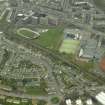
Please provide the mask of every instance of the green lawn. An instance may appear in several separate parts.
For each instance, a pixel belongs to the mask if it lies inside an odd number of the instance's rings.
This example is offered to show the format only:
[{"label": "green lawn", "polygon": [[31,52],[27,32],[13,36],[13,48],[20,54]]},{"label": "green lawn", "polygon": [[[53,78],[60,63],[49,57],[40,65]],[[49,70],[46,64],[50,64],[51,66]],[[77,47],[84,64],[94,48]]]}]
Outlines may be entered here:
[{"label": "green lawn", "polygon": [[35,95],[47,95],[47,93],[45,89],[47,88],[47,83],[43,80],[41,80],[40,85],[41,86],[28,87],[26,87],[26,90],[28,94]]},{"label": "green lawn", "polygon": [[69,54],[72,53],[74,54],[76,51],[80,43],[81,42],[77,40],[65,39],[62,44],[60,48],[60,52],[64,52]]},{"label": "green lawn", "polygon": [[37,105],[47,105],[47,102],[44,100],[38,100]]},{"label": "green lawn", "polygon": [[28,94],[33,95],[46,95],[48,93],[40,87],[36,86],[37,87],[27,87],[26,89]]},{"label": "green lawn", "polygon": [[58,104],[59,102],[59,98],[57,97],[52,97],[51,101],[53,105],[54,104]]},{"label": "green lawn", "polygon": [[29,29],[25,28],[21,28],[17,30],[17,34],[24,37],[29,38],[37,38],[39,35],[33,31]]},{"label": "green lawn", "polygon": [[50,29],[46,32],[45,33],[41,33],[40,37],[37,39],[35,41],[44,47],[52,49],[57,49],[61,40],[62,40],[63,36],[63,28],[58,27],[56,28]]},{"label": "green lawn", "polygon": [[94,0],[95,3],[97,7],[98,7],[103,10],[105,10],[105,0]]}]

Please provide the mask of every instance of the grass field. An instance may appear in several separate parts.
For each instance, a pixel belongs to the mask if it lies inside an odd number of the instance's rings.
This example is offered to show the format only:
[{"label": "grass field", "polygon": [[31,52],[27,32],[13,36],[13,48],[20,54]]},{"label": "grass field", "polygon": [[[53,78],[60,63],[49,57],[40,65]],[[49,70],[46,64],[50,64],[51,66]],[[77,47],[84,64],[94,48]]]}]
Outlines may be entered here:
[{"label": "grass field", "polygon": [[96,6],[105,11],[105,0],[92,0],[95,2]]},{"label": "grass field", "polygon": [[36,38],[40,35],[38,33],[26,28],[21,28],[17,30],[18,35],[28,38],[32,38],[30,39],[35,38]]},{"label": "grass field", "polygon": [[30,87],[26,89],[28,94],[33,95],[47,95],[47,91],[46,93],[42,88],[38,87]]},{"label": "grass field", "polygon": [[41,33],[40,37],[37,39],[35,41],[44,47],[52,49],[56,49],[57,50],[59,46],[59,43],[62,41],[63,37],[63,28],[57,27],[58,28],[53,28],[48,30],[47,32]]},{"label": "grass field", "polygon": [[60,52],[64,52],[70,54],[70,53],[75,54],[76,51],[80,43],[78,40],[65,39],[62,44],[60,48]]},{"label": "grass field", "polygon": [[28,92],[25,92],[31,95],[47,95],[46,89],[47,87],[47,83],[43,80],[41,80],[40,85],[41,86],[28,87],[26,87],[26,91]]}]

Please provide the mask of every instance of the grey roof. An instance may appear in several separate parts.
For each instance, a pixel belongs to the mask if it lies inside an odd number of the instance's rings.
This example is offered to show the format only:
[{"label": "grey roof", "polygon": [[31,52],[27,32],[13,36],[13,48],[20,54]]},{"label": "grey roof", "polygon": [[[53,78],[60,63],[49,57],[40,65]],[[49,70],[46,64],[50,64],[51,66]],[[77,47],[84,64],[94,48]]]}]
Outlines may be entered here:
[{"label": "grey roof", "polygon": [[93,56],[98,56],[96,55],[97,49],[97,42],[98,44],[97,40],[93,39],[89,39],[91,40],[86,41],[84,45],[83,44],[83,48],[84,52],[83,57],[90,58],[95,57]]}]

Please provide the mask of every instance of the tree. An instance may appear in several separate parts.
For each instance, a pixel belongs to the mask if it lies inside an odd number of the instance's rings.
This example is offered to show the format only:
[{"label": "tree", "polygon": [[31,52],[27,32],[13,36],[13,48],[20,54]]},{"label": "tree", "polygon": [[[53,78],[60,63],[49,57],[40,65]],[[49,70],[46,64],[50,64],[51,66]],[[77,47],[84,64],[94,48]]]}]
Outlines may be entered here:
[{"label": "tree", "polygon": [[59,103],[59,98],[57,97],[53,97],[51,100],[52,104],[56,104]]},{"label": "tree", "polygon": [[37,105],[46,105],[47,102],[44,100],[38,100],[38,101]]}]

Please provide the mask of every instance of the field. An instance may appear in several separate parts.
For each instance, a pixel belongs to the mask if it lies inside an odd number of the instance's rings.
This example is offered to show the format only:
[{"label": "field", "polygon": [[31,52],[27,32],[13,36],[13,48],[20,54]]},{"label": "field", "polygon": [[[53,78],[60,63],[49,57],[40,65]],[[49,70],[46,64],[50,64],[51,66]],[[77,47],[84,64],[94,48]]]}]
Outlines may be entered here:
[{"label": "field", "polygon": [[26,89],[28,94],[33,95],[47,95],[47,92],[43,89],[40,87],[28,87],[30,88],[27,87]]},{"label": "field", "polygon": [[103,10],[105,10],[105,0],[94,0],[95,3],[97,7],[98,7]]},{"label": "field", "polygon": [[28,94],[35,95],[47,95],[46,89],[47,87],[47,83],[43,80],[41,80],[40,85],[41,86],[28,87],[26,87],[26,90]]},{"label": "field", "polygon": [[47,32],[41,33],[40,37],[37,39],[35,39],[36,42],[44,47],[56,50],[58,49],[59,45],[63,38],[63,28],[57,27],[58,28],[53,28],[48,30]]},{"label": "field", "polygon": [[39,33],[38,33],[26,28],[21,28],[17,30],[18,35],[23,36],[23,37],[32,39],[33,38],[37,38],[39,35]]},{"label": "field", "polygon": [[70,53],[75,54],[76,51],[80,43],[78,40],[66,39],[65,38],[60,48],[60,52],[64,52],[70,54]]}]

